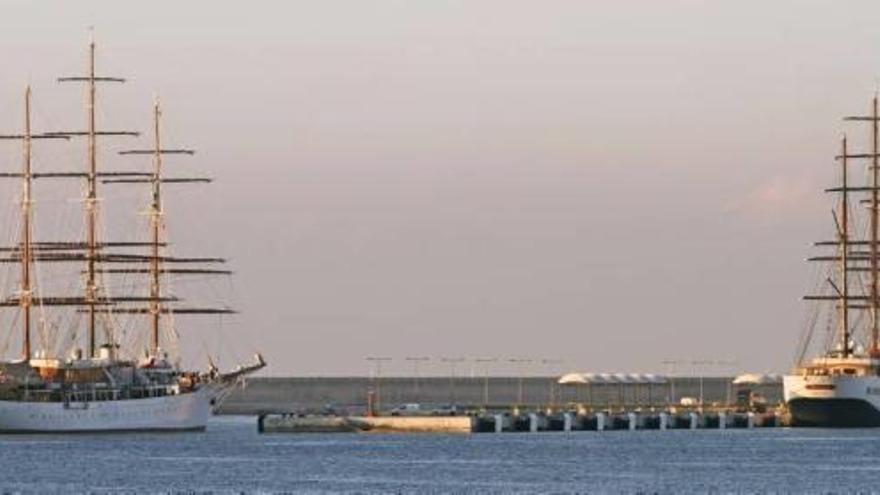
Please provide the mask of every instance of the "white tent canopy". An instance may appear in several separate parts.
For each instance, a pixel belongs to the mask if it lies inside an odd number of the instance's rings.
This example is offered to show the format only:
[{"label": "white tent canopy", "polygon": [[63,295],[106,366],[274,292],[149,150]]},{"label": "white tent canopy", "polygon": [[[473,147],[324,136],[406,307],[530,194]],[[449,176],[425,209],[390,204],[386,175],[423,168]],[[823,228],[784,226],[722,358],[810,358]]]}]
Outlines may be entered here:
[{"label": "white tent canopy", "polygon": [[584,374],[578,373],[568,373],[559,378],[557,383],[562,385],[579,384],[585,384],[590,383],[586,378]]},{"label": "white tent canopy", "polygon": [[654,374],[637,374],[615,373],[580,373],[575,372],[568,373],[559,378],[557,383],[561,385],[608,384],[661,384],[669,382],[666,376]]},{"label": "white tent canopy", "polygon": [[735,385],[753,385],[776,384],[782,381],[781,375],[775,374],[766,374],[748,373],[737,376],[732,382]]}]

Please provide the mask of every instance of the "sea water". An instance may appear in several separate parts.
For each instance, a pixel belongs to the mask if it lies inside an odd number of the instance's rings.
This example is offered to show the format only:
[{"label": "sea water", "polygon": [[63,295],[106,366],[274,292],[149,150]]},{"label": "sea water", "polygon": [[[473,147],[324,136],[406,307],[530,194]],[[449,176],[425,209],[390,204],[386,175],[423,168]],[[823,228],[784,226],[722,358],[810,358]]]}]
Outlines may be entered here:
[{"label": "sea water", "polygon": [[850,430],[798,429],[631,431],[478,434],[470,435],[288,434],[257,434],[255,418],[214,417],[204,433],[41,435],[0,435],[0,490],[4,493],[567,493],[823,493],[880,492],[880,429]]}]

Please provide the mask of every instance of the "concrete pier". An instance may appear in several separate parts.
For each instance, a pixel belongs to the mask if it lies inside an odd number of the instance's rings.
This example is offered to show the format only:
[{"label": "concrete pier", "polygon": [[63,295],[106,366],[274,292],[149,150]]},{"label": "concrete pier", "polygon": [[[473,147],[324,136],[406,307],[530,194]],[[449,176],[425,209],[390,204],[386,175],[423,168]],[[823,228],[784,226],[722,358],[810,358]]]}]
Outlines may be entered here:
[{"label": "concrete pier", "polygon": [[373,417],[351,416],[347,417],[325,416],[261,415],[257,424],[260,432],[318,433],[339,432],[439,433],[497,433],[516,432],[533,434],[541,432],[610,431],[668,430],[677,429],[705,429],[718,430],[784,426],[779,416],[773,413],[736,412],[728,411],[708,411],[701,413],[697,411],[633,411],[610,413],[603,411],[580,414],[572,411],[552,413],[531,411],[518,414],[501,413],[454,416],[379,416]]},{"label": "concrete pier", "polygon": [[357,432],[414,433],[445,433],[466,434],[475,432],[475,418],[464,416],[399,417],[395,416],[375,417],[303,417],[288,415],[267,415],[259,417],[258,424],[258,431],[262,433],[334,433]]}]

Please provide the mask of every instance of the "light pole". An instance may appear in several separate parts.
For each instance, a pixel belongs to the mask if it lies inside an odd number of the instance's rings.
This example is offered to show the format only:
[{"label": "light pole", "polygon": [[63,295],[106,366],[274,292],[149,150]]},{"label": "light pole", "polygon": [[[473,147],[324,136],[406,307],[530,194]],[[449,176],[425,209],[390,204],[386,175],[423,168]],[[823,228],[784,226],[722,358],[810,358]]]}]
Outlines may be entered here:
[{"label": "light pole", "polygon": [[478,358],[474,360],[477,363],[483,363],[483,407],[484,411],[488,406],[489,398],[489,363],[493,363],[497,362],[497,358]]},{"label": "light pole", "polygon": [[366,360],[373,363],[375,367],[375,372],[374,376],[375,380],[375,407],[377,412],[381,412],[381,380],[382,362],[393,360],[389,357],[379,357],[371,356],[366,358]]},{"label": "light pole", "polygon": [[661,362],[668,367],[669,371],[670,395],[670,405],[674,407],[676,403],[675,381],[676,365],[684,363],[682,360],[665,360]]},{"label": "light pole", "polygon": [[524,365],[531,362],[531,359],[523,358],[512,358],[507,361],[514,364],[518,367],[518,378],[517,397],[517,401],[516,408],[523,404],[523,383]]},{"label": "light pole", "polygon": [[542,359],[541,364],[545,366],[545,370],[547,370],[550,377],[549,386],[549,408],[553,408],[556,402],[555,392],[556,388],[556,383],[558,371],[558,366],[564,362],[560,359]]},{"label": "light pole", "polygon": [[[740,364],[734,360],[725,360],[715,363],[724,368],[728,375],[733,375],[735,368]],[[732,384],[733,376],[729,376],[726,385],[726,405],[729,406],[731,405],[732,397]]]},{"label": "light pole", "polygon": [[457,358],[441,358],[441,361],[450,364],[450,380],[449,384],[450,400],[450,406],[456,405],[456,392],[455,388],[456,370],[456,366],[457,364],[465,361],[465,358],[461,357]]},{"label": "light pole", "polygon": [[[704,386],[703,373],[700,373],[699,378],[699,409],[701,413],[703,411],[704,401]],[[693,366],[694,375],[697,373],[697,366],[701,366],[710,365],[714,362],[710,360],[695,360],[691,362]]]},{"label": "light pole", "polygon": [[406,357],[405,360],[413,363],[414,379],[414,395],[416,401],[420,401],[419,397],[420,393],[419,382],[420,377],[419,368],[419,363],[429,361],[430,357]]}]

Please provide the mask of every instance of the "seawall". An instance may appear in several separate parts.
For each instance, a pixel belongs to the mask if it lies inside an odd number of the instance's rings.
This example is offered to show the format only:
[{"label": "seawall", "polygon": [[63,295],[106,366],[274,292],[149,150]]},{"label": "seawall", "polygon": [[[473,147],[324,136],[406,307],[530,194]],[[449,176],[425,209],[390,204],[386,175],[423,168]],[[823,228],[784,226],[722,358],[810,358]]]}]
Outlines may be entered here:
[{"label": "seawall", "polygon": [[[425,407],[433,407],[445,404],[476,407],[501,408],[515,405],[533,409],[553,404],[578,403],[596,407],[617,406],[663,406],[679,402],[684,396],[698,399],[702,394],[704,404],[735,402],[737,389],[731,383],[732,377],[677,377],[664,384],[628,384],[560,385],[556,383],[557,377],[470,377],[384,377],[378,380],[367,377],[255,377],[247,380],[245,388],[234,391],[221,406],[220,414],[253,414],[282,412],[323,413],[332,410],[338,413],[361,414],[366,407],[370,390],[379,410],[387,410],[402,403],[418,403]],[[773,404],[782,400],[782,385],[762,385],[752,388]]]}]

